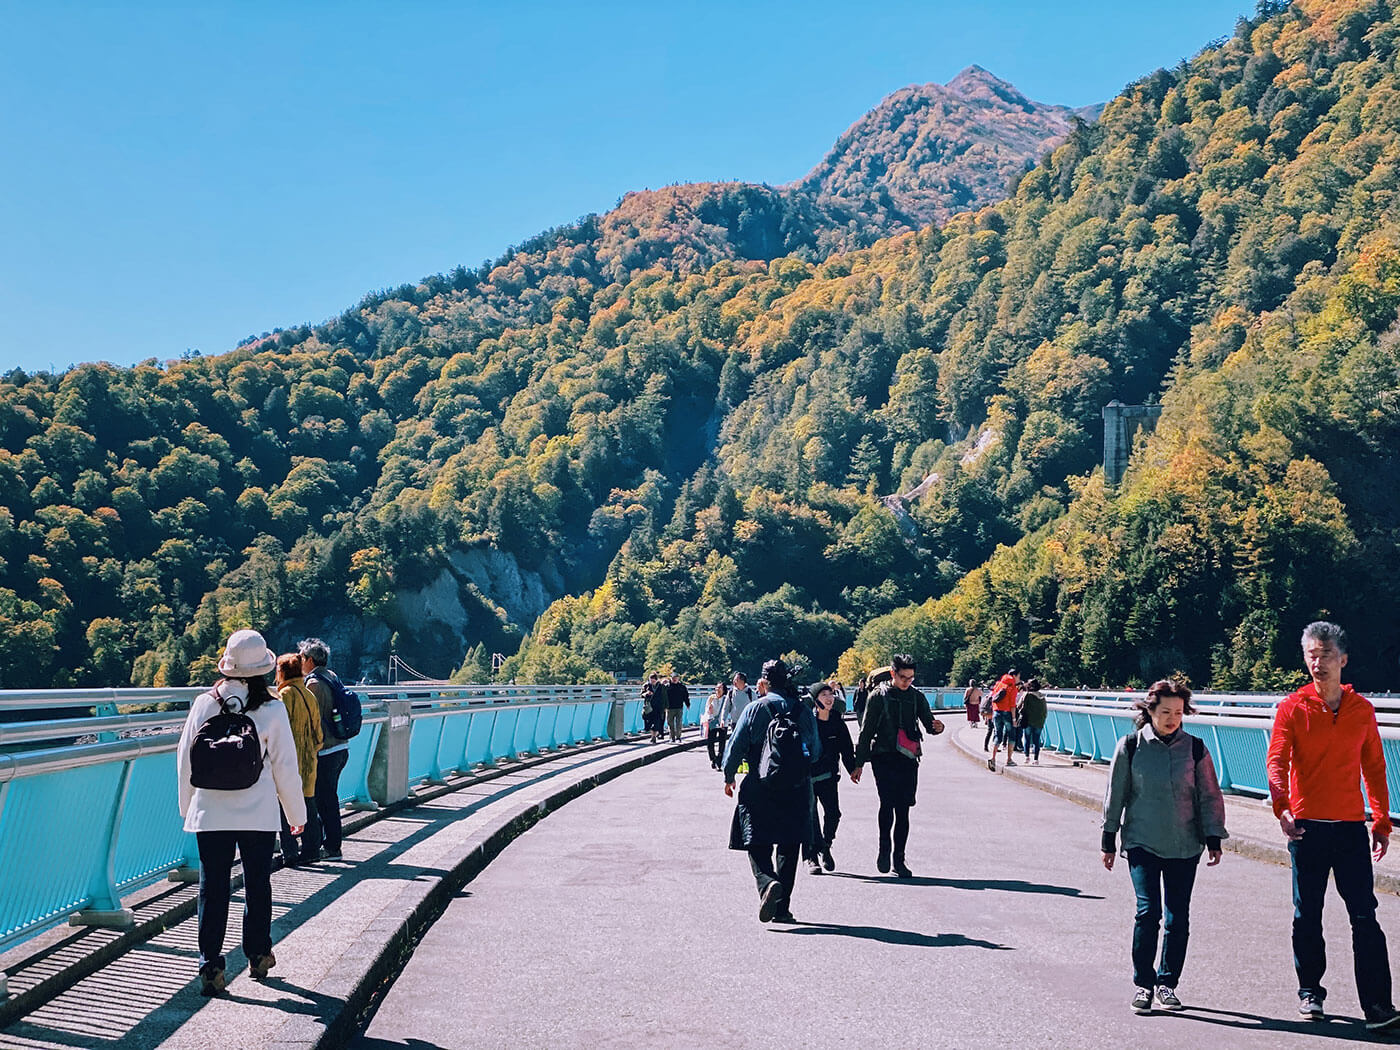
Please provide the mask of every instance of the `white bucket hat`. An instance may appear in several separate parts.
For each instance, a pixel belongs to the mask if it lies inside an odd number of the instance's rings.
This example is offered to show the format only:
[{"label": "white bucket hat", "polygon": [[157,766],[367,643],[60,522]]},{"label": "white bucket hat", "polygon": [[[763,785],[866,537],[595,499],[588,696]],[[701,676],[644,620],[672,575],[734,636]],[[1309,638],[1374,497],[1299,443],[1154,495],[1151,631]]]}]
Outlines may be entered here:
[{"label": "white bucket hat", "polygon": [[235,631],[227,641],[224,653],[217,665],[219,671],[228,678],[251,678],[263,676],[272,671],[276,664],[276,657],[267,647],[261,633],[250,629]]}]

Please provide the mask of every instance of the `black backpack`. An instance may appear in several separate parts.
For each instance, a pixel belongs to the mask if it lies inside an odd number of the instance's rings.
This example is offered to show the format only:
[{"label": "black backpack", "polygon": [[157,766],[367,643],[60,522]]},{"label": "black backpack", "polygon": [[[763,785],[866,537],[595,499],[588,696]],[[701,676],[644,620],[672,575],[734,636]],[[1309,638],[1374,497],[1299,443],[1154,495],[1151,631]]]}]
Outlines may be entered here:
[{"label": "black backpack", "polygon": [[798,723],[796,706],[790,701],[785,699],[775,704],[761,745],[758,766],[758,775],[761,782],[769,788],[788,789],[800,787],[810,774],[811,761],[802,739]]},{"label": "black backpack", "polygon": [[319,680],[325,683],[332,692],[332,708],[331,729],[336,737],[343,740],[351,739],[360,732],[363,720],[362,703],[358,693],[347,689],[336,674],[324,667],[313,670],[306,681]]},{"label": "black backpack", "polygon": [[259,781],[263,768],[263,756],[260,738],[254,721],[244,712],[231,710],[218,697],[220,710],[203,724],[196,733],[190,751],[190,783],[196,788],[232,791],[250,788]]}]

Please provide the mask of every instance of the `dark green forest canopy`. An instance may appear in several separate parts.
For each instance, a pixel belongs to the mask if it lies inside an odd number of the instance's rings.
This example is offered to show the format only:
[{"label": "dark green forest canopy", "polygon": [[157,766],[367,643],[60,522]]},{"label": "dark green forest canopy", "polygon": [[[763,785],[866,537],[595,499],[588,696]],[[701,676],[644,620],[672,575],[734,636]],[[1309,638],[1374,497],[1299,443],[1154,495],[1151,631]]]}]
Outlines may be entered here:
[{"label": "dark green forest canopy", "polygon": [[[1012,663],[1061,684],[1133,683],[1177,670],[1200,686],[1278,688],[1298,680],[1296,638],[1308,619],[1332,615],[1352,630],[1355,680],[1369,689],[1396,684],[1396,409],[1400,395],[1397,23],[1388,3],[1314,1],[1261,11],[1189,61],[1138,80],[1019,179],[1004,202],[893,237],[889,209],[798,189],[703,184],[628,196],[615,211],[545,233],[499,260],[370,297],[332,322],[257,339],[226,355],[124,369],[92,364],[58,375],[7,374],[0,396],[0,686],[203,682],[228,630],[252,623],[279,646],[301,633],[326,633],[359,673],[372,672],[391,645],[428,674],[490,677],[489,653],[510,653],[502,677],[565,681],[668,664],[694,678],[714,678],[783,651],[848,679],[900,649],[917,655],[924,680],[966,679]],[[1162,419],[1115,490],[1097,468],[1103,403],[1161,401]]]}]

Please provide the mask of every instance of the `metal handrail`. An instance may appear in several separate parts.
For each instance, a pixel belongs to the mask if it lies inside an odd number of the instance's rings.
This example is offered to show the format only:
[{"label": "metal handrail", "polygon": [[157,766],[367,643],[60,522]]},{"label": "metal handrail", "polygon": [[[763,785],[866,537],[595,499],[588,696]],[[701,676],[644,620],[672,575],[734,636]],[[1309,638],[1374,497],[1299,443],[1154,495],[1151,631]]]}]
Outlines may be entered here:
[{"label": "metal handrail", "polygon": [[[164,877],[171,869],[192,870],[199,863],[193,835],[183,832],[177,805],[176,755],[191,701],[203,688],[174,690],[112,690],[6,691],[0,698],[0,772],[0,950],[68,918],[115,925],[132,921],[119,896]],[[625,686],[356,687],[364,699],[363,730],[349,742],[349,756],[340,781],[342,801],[371,808],[407,797],[413,784],[438,781],[474,766],[591,740],[622,736],[640,728],[642,701],[633,688]],[[118,707],[170,704],[170,710],[119,714]],[[696,725],[703,704],[692,703],[684,722]],[[77,717],[53,717],[54,711],[76,711]],[[34,854],[46,857],[44,866],[32,863]]]}]

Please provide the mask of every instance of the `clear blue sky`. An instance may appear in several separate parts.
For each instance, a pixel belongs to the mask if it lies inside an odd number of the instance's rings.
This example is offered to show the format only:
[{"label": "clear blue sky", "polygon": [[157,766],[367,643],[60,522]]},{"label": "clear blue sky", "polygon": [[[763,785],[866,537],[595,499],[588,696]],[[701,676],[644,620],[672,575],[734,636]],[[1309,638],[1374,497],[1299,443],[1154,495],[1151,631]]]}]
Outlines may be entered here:
[{"label": "clear blue sky", "polygon": [[6,4],[0,51],[0,129],[7,159],[0,167],[0,369],[175,357],[188,348],[220,353],[247,335],[333,317],[365,293],[492,257],[544,228],[609,208],[628,190],[703,179],[790,182],[814,165],[841,132],[890,92],[910,83],[945,82],[968,64],[978,63],[1038,100],[1077,106],[1110,98],[1126,83],[1232,32],[1236,17],[1254,6],[1241,0],[1181,0],[1168,6],[1108,0],[839,4],[827,2],[583,3],[182,3],[46,2]]}]

